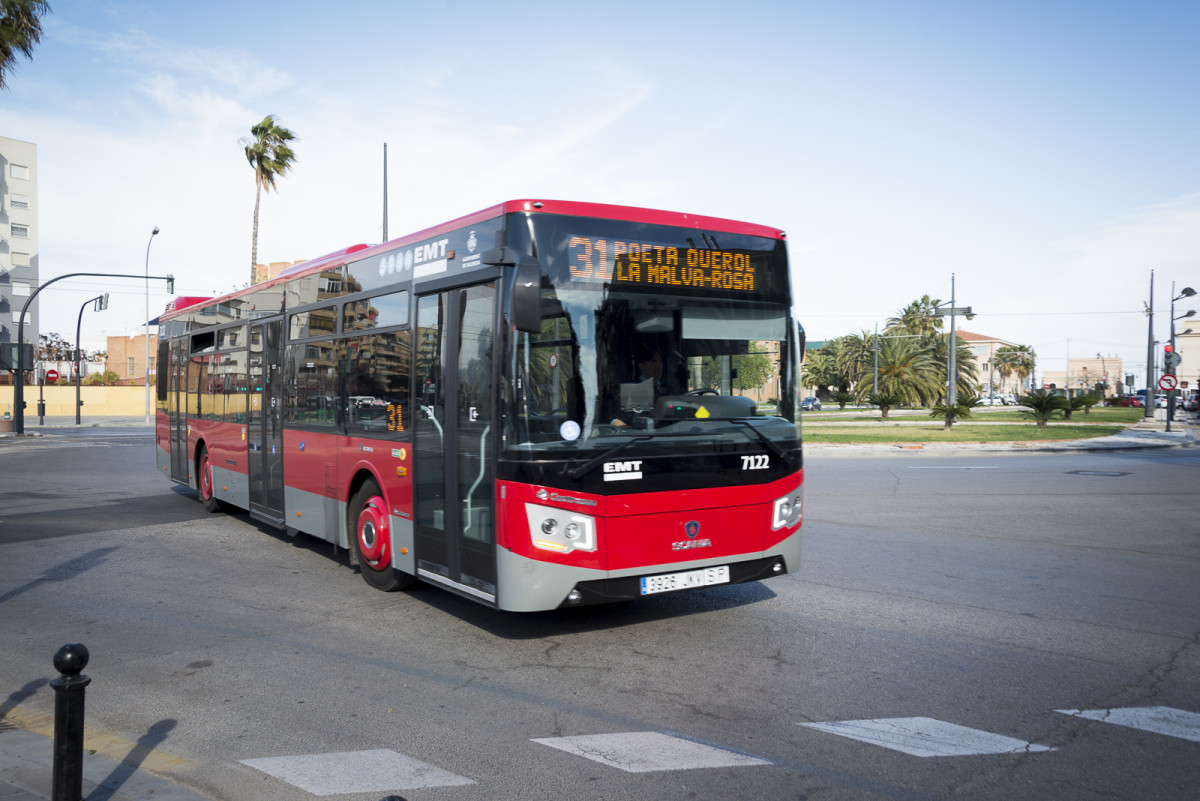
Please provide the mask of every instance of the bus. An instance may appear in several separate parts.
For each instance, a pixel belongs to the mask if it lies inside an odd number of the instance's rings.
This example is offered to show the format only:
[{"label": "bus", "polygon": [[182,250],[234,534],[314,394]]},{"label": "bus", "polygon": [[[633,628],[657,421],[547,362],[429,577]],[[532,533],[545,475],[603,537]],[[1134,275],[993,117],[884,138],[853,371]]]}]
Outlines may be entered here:
[{"label": "bus", "polygon": [[156,432],[156,465],[170,480],[193,487],[205,509],[239,509],[268,525],[332,542],[371,586],[390,592],[423,581],[504,611],[549,610],[757,580],[797,571],[801,552],[803,469],[798,396],[805,332],[794,318],[785,234],[776,228],[690,214],[571,201],[513,200],[383,244],[352,246],[286,269],[276,278],[217,298],[178,297],[159,318]]}]

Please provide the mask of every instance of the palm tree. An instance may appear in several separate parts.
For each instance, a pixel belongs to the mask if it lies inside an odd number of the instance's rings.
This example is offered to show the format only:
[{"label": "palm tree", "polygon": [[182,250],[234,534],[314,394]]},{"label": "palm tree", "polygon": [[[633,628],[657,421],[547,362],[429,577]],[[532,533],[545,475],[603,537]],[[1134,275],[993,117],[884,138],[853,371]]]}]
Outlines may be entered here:
[{"label": "palm tree", "polygon": [[1062,396],[1042,390],[1035,390],[1021,397],[1020,404],[1023,408],[1022,413],[1026,416],[1036,421],[1037,427],[1046,427],[1047,422],[1053,418],[1059,411],[1065,411],[1070,403]]},{"label": "palm tree", "polygon": [[911,406],[926,406],[939,396],[941,388],[941,372],[937,363],[932,359],[929,351],[920,340],[905,338],[881,338],[879,357],[879,393],[897,396],[903,404]]},{"label": "palm tree", "polygon": [[899,311],[899,316],[887,320],[886,324],[889,330],[899,329],[909,334],[924,335],[935,333],[941,330],[943,323],[942,317],[937,314],[937,307],[943,302],[924,294],[920,299],[915,300]]},{"label": "palm tree", "polygon": [[872,374],[874,353],[875,335],[864,329],[858,333],[848,335],[838,338],[837,342],[836,357],[842,373],[848,378],[851,383],[859,384]]},{"label": "palm tree", "polygon": [[[974,395],[977,384],[978,364],[971,349],[963,339],[956,334],[955,339],[955,357],[957,377],[956,388],[959,395]],[[947,376],[948,362],[947,356],[948,336],[939,334],[922,337],[922,344],[938,367],[941,383],[941,395],[946,393],[948,380]]]},{"label": "palm tree", "polygon": [[947,400],[942,400],[935,404],[929,413],[931,418],[944,420],[944,430],[950,430],[954,422],[959,418],[966,419],[970,417],[973,409],[981,405],[981,400],[976,396],[969,394],[962,394],[957,396],[955,404],[950,404]]},{"label": "palm tree", "polygon": [[279,125],[274,115],[268,115],[251,129],[252,138],[244,138],[238,141],[244,146],[247,160],[255,170],[256,194],[252,242],[251,281],[254,281],[254,270],[257,263],[257,243],[259,212],[261,193],[264,188],[269,191],[275,189],[275,180],[287,174],[297,157],[288,143],[297,139],[293,132]]},{"label": "palm tree", "polygon": [[0,89],[8,88],[5,75],[14,67],[18,54],[32,60],[33,48],[40,40],[42,34],[41,17],[51,9],[45,0],[0,0]]},{"label": "palm tree", "polygon": [[840,340],[832,340],[819,349],[812,350],[806,353],[802,371],[804,385],[820,390],[828,390],[831,386],[837,391],[847,391],[851,383],[839,366]]},{"label": "palm tree", "polygon": [[872,405],[876,406],[880,409],[882,421],[888,421],[890,409],[902,403],[902,398],[898,395],[892,393],[882,392],[877,393],[872,393],[867,396],[867,401]]},{"label": "palm tree", "polygon": [[1016,375],[1019,383],[1032,374],[1036,360],[1036,354],[1031,347],[1024,345],[1016,346],[1003,346],[997,349],[994,359],[997,369],[1005,380],[1011,375]]}]

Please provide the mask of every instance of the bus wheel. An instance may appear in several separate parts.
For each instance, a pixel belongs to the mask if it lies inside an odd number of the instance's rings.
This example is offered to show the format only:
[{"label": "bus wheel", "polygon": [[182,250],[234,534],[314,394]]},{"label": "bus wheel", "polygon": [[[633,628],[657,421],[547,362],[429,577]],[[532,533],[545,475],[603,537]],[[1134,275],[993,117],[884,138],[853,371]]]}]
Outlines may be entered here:
[{"label": "bus wheel", "polygon": [[202,446],[197,461],[197,481],[200,500],[204,509],[210,512],[217,512],[221,506],[220,501],[215,498],[214,492],[211,461],[206,447]]},{"label": "bus wheel", "polygon": [[368,480],[360,489],[354,499],[354,546],[358,551],[360,572],[367,583],[380,590],[391,591],[403,589],[415,583],[415,578],[392,567],[390,520],[386,504],[375,480]]}]

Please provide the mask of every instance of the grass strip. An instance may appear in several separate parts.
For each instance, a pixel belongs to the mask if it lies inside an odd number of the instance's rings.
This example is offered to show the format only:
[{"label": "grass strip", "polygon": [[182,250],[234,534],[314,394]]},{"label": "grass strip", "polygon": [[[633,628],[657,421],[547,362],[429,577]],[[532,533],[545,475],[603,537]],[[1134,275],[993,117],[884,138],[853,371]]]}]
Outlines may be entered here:
[{"label": "grass strip", "polygon": [[907,443],[960,442],[966,443],[989,442],[1038,442],[1092,438],[1112,435],[1120,430],[1107,426],[1052,424],[1045,427],[1038,427],[1032,423],[1027,426],[956,425],[947,432],[941,423],[934,422],[929,425],[879,428],[819,426],[803,428],[804,442],[815,444]]}]

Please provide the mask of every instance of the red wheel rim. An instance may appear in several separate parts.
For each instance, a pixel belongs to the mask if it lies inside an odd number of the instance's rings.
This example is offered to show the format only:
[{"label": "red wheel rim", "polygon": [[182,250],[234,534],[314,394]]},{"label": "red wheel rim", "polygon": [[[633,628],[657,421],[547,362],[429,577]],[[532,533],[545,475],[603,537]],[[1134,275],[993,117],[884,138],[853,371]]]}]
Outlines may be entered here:
[{"label": "red wheel rim", "polygon": [[358,546],[363,559],[372,569],[383,570],[391,567],[390,532],[386,507],[382,498],[378,496],[370,496],[359,513],[356,529]]},{"label": "red wheel rim", "polygon": [[206,450],[202,455],[199,473],[200,494],[203,501],[212,498],[213,492],[212,467]]}]

